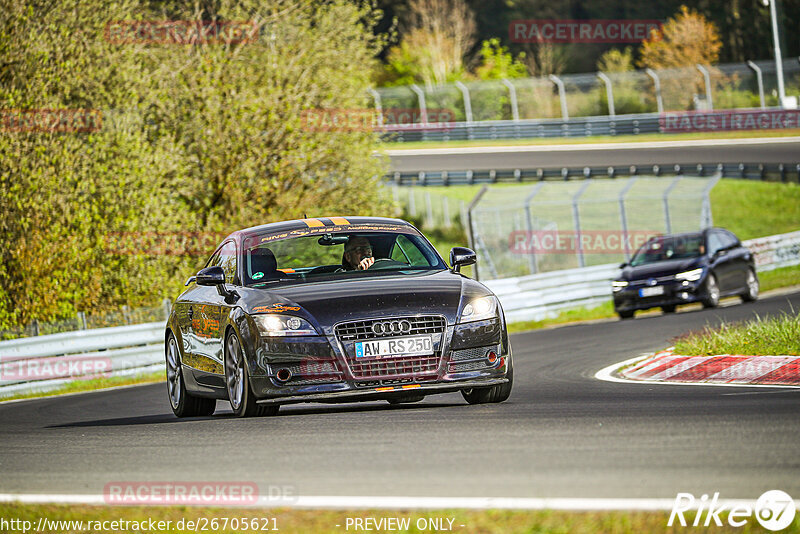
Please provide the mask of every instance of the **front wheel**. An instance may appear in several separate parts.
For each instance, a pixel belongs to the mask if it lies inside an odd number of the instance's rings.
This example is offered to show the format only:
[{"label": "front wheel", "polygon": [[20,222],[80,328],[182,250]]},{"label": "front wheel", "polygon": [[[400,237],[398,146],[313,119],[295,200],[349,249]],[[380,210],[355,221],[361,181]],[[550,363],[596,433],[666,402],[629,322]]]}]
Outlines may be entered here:
[{"label": "front wheel", "polygon": [[741,296],[742,301],[747,302],[752,302],[758,299],[759,291],[759,282],[757,277],[755,273],[752,269],[748,269],[748,272],[746,282],[746,290]]},{"label": "front wheel", "polygon": [[235,332],[231,331],[226,338],[225,353],[225,372],[226,386],[230,404],[234,415],[238,417],[273,415],[279,411],[279,405],[258,405],[249,383],[249,375],[247,366],[240,342]]},{"label": "front wheel", "polygon": [[189,394],[186,390],[181,368],[180,355],[175,336],[170,332],[166,345],[166,370],[168,395],[173,413],[178,417],[210,416],[215,412],[216,400],[207,398],[195,397]]},{"label": "front wheel", "polygon": [[508,370],[506,376],[508,382],[494,386],[483,388],[478,388],[466,389],[461,391],[463,398],[470,404],[498,403],[503,402],[509,398],[513,385],[513,369],[512,360],[508,359]]},{"label": "front wheel", "polygon": [[716,278],[713,274],[709,274],[706,280],[704,291],[705,294],[702,303],[704,308],[715,308],[719,305],[720,293]]}]

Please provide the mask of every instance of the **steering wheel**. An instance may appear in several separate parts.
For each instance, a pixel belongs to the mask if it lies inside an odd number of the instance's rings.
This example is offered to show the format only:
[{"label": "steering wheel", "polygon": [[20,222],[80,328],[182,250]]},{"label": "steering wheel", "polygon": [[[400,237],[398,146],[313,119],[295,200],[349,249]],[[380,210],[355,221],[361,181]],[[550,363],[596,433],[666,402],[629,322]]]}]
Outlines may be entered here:
[{"label": "steering wheel", "polygon": [[[374,262],[368,269],[372,269],[381,264],[378,268],[385,267],[390,267],[396,265],[408,265],[404,263],[394,260],[390,258],[377,258]],[[391,262],[391,265],[388,263]]]}]

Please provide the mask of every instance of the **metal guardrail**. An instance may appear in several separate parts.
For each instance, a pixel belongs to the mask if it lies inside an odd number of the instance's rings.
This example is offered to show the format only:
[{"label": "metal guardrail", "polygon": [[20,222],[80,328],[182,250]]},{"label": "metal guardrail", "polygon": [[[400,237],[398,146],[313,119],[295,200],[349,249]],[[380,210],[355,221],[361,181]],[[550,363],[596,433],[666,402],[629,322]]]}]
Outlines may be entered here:
[{"label": "metal guardrail", "polygon": [[[129,326],[86,330],[0,342],[0,398],[22,393],[46,392],[78,380],[97,375],[97,368],[92,366],[78,373],[71,373],[67,361],[103,362],[102,376],[131,376],[164,370],[164,322],[155,322]],[[540,319],[565,309],[598,304],[608,300],[611,295],[610,281],[619,274],[618,264],[611,264],[543,273],[511,279],[491,280],[484,283],[500,297],[508,321],[514,322]],[[800,231],[746,241],[745,245],[755,252],[758,269],[764,271],[778,267],[800,264]],[[57,372],[60,365],[67,373]]]},{"label": "metal guardrail", "polygon": [[155,322],[128,326],[76,331],[0,342],[0,398],[13,395],[51,391],[71,382],[96,377],[113,377],[138,375],[164,370],[164,322]]},{"label": "metal guardrail", "polygon": [[487,184],[500,183],[518,183],[548,180],[577,180],[591,178],[612,178],[637,176],[645,174],[652,176],[710,176],[717,173],[723,178],[733,178],[751,180],[790,182],[800,182],[800,163],[730,163],[704,164],[700,163],[567,167],[545,167],[508,169],[402,172],[397,171],[383,176],[386,182],[401,186],[427,186]]},{"label": "metal guardrail", "polygon": [[[513,278],[483,281],[498,297],[502,304],[508,322],[540,320],[557,315],[558,312],[568,309],[595,306],[608,302],[612,298],[611,281],[619,276],[620,270],[618,264],[608,264],[596,266],[549,272]],[[746,241],[742,243],[753,251],[758,271],[763,272],[777,268],[800,264],[800,231],[771,236]]]}]

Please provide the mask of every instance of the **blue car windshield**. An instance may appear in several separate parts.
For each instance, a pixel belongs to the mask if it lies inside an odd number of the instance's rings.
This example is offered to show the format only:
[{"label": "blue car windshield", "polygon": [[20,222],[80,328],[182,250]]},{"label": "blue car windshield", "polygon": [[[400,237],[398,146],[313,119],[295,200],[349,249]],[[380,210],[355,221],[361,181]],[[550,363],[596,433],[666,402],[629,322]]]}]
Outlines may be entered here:
[{"label": "blue car windshield", "polygon": [[442,270],[448,268],[433,247],[420,235],[409,229],[408,233],[394,232],[343,232],[278,239],[261,239],[257,236],[246,238],[240,259],[243,270],[245,285],[257,287],[288,283],[329,280],[351,277],[379,276],[387,273],[413,275],[421,271]]},{"label": "blue car windshield", "polygon": [[699,234],[688,234],[690,235],[668,236],[653,238],[639,248],[629,264],[635,266],[670,260],[694,258],[701,255],[705,252],[703,236]]}]

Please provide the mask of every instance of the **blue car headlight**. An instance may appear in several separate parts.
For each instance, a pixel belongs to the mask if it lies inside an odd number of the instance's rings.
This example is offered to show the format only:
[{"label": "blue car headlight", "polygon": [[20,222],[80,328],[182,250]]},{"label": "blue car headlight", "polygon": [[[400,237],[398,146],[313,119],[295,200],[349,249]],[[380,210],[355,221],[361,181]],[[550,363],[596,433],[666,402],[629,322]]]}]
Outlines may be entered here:
[{"label": "blue car headlight", "polygon": [[496,297],[487,296],[473,299],[464,306],[459,321],[460,323],[489,319],[497,317],[498,313],[498,307]]},{"label": "blue car headlight", "polygon": [[675,280],[695,281],[699,280],[702,276],[704,271],[702,268],[698,268],[692,270],[679,273],[675,275]]},{"label": "blue car headlight", "polygon": [[265,314],[263,315],[255,315],[253,318],[262,336],[292,336],[319,335],[312,325],[304,319],[294,316],[271,314]]}]

